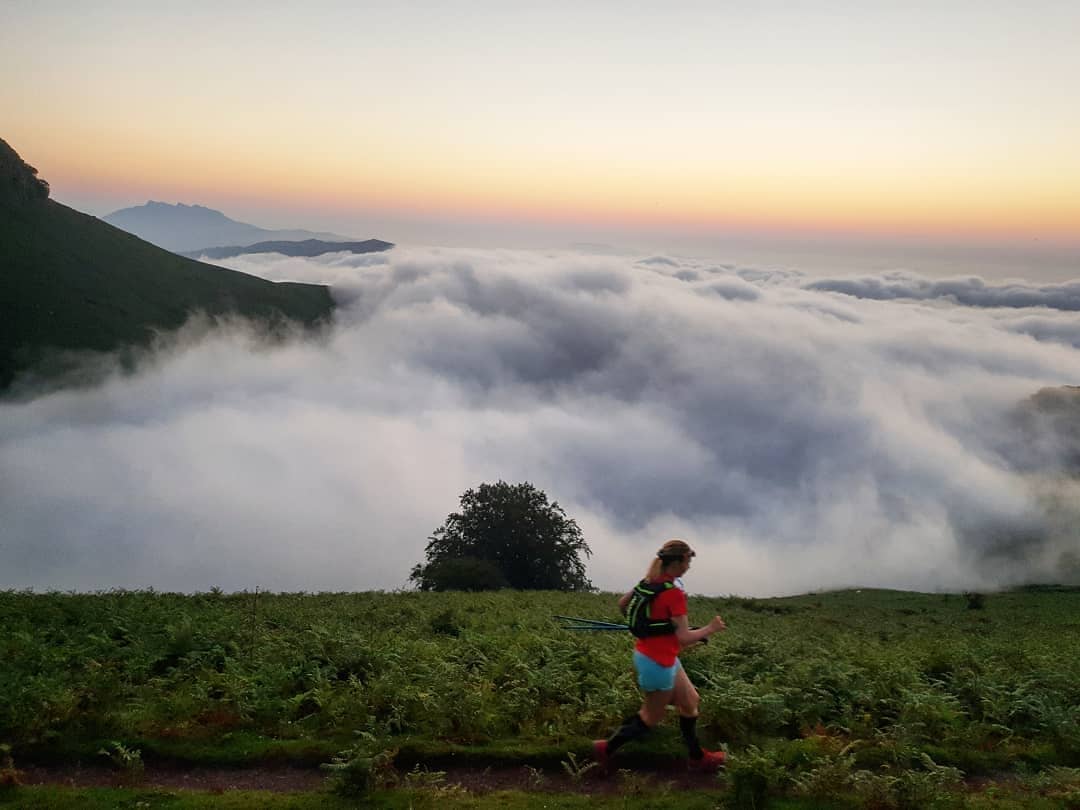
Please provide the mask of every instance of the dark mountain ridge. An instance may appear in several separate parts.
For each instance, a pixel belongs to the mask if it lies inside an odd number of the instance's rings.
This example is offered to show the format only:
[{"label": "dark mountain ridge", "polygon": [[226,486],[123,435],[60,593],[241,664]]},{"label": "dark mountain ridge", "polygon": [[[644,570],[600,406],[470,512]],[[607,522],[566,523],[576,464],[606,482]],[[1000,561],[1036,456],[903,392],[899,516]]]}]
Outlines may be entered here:
[{"label": "dark mountain ridge", "polygon": [[240,255],[262,253],[276,253],[297,257],[312,257],[334,252],[348,252],[358,254],[385,251],[393,248],[395,244],[376,239],[372,239],[356,242],[332,242],[314,239],[299,241],[266,241],[247,246],[208,247],[198,251],[188,252],[181,254],[193,258],[202,258],[219,259]]},{"label": "dark mountain ridge", "polygon": [[[32,369],[47,376],[45,362],[70,353],[111,352],[149,344],[155,333],[177,329],[196,311],[212,316],[234,314],[277,327],[293,322],[312,328],[330,319],[334,307],[327,286],[271,281],[181,257],[92,217],[49,199],[49,188],[6,142],[0,139],[0,391],[11,385],[17,376]],[[53,365],[52,372],[69,370]]]}]

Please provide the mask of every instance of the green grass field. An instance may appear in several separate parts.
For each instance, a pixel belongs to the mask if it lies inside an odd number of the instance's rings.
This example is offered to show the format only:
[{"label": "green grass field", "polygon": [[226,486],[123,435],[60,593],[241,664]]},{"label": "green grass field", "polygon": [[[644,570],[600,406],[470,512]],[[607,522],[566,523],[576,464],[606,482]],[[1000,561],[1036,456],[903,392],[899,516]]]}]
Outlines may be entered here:
[{"label": "green grass field", "polygon": [[[584,761],[592,738],[606,734],[639,704],[629,665],[631,637],[620,633],[574,633],[560,628],[552,614],[616,619],[615,595],[540,592],[295,594],[0,593],[0,742],[9,746],[15,763],[102,761],[101,748],[135,753],[140,761],[237,765],[273,762],[304,764],[382,760],[397,768],[516,764],[559,769],[571,754]],[[966,778],[1029,780],[1042,774],[1068,796],[1080,757],[1080,589],[1035,588],[989,595],[979,610],[964,596],[864,590],[765,600],[691,597],[691,620],[702,623],[719,611],[730,628],[711,643],[685,652],[682,661],[702,695],[701,733],[707,745],[725,745],[733,756],[726,780],[758,796],[859,798],[863,806],[904,806],[905,796],[953,795]],[[674,722],[620,753],[620,766],[646,768],[684,756]]]}]

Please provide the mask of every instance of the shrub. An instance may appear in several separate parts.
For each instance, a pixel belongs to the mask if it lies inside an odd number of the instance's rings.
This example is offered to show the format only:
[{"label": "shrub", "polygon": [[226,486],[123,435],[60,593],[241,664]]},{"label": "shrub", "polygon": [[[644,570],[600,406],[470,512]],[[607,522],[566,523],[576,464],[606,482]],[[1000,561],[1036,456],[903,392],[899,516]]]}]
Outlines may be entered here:
[{"label": "shrub", "polygon": [[7,745],[0,745],[0,793],[13,789],[21,784],[22,772],[16,769],[11,754],[11,748]]},{"label": "shrub", "polygon": [[475,592],[500,589],[508,587],[509,583],[498,565],[488,560],[466,557],[436,560],[423,568],[421,589],[435,591],[460,591]]},{"label": "shrub", "polygon": [[729,805],[737,810],[762,810],[768,807],[771,797],[780,792],[787,779],[786,771],[768,754],[752,745],[742,754],[730,760],[727,767],[727,778],[730,788],[728,799]]},{"label": "shrub", "polygon": [[366,796],[376,789],[387,785],[393,782],[393,762],[397,753],[396,749],[381,749],[372,735],[364,733],[356,744],[336,755],[330,763],[324,763],[320,768],[329,774],[329,788],[337,795],[349,798],[356,798]]},{"label": "shrub", "polygon": [[437,614],[430,619],[429,624],[430,629],[434,634],[452,637],[456,637],[460,636],[462,627],[455,613],[452,609],[448,609]]},{"label": "shrub", "polygon": [[806,797],[826,799],[848,794],[854,782],[854,767],[855,757],[844,750],[841,754],[821,758],[813,768],[793,779],[796,792]]},{"label": "shrub", "polygon": [[896,775],[887,772],[877,773],[858,771],[853,776],[852,783],[858,796],[865,807],[886,810],[947,810],[963,807],[963,798],[956,791],[964,775],[957,769],[939,765],[924,753],[920,758],[923,768],[919,770],[902,770]]},{"label": "shrub", "polygon": [[136,782],[142,779],[144,772],[144,764],[140,752],[137,748],[129,747],[118,741],[111,741],[103,748],[98,750],[98,755],[107,757],[113,768],[121,774],[125,781]]}]

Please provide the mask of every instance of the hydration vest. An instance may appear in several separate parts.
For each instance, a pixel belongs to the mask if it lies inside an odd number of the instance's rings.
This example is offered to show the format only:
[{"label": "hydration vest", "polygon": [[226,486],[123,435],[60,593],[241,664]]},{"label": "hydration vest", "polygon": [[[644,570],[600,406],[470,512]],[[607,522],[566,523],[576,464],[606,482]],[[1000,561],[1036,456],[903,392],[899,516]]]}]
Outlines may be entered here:
[{"label": "hydration vest", "polygon": [[627,627],[635,637],[642,638],[673,634],[677,631],[674,624],[670,619],[664,620],[654,620],[650,618],[651,605],[659,594],[677,587],[672,581],[666,581],[653,584],[643,579],[634,588],[629,602],[627,606]]}]

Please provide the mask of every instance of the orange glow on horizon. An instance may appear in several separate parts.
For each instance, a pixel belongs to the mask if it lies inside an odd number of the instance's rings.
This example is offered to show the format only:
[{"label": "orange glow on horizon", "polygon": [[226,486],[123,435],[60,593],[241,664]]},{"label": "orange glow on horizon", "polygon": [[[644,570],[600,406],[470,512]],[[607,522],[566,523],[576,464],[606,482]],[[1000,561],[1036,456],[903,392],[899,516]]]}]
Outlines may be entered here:
[{"label": "orange glow on horizon", "polygon": [[95,160],[68,154],[60,138],[36,142],[33,163],[56,186],[133,198],[205,204],[211,198],[340,212],[380,212],[399,216],[488,221],[534,221],[545,224],[678,231],[704,235],[715,231],[753,231],[870,236],[915,236],[1080,239],[1080,195],[1068,191],[1068,178],[1010,176],[1007,171],[991,177],[961,170],[913,171],[904,166],[859,168],[823,162],[811,168],[780,164],[769,169],[673,162],[660,168],[593,162],[588,155],[515,163],[504,156],[459,155],[456,160],[408,159],[367,143],[339,161],[331,153],[286,152],[281,144],[271,143],[243,149],[226,141],[213,161],[207,159],[206,146],[186,142],[180,134],[168,143],[132,132],[86,133],[83,141],[94,146]]}]

